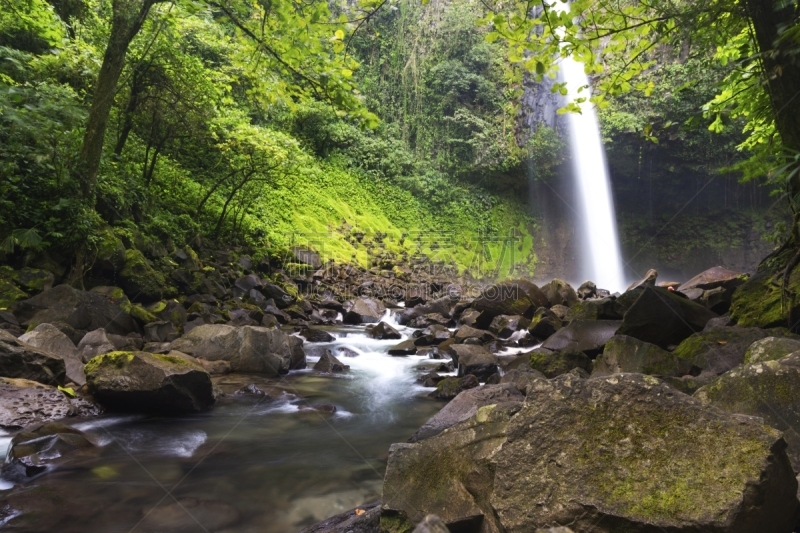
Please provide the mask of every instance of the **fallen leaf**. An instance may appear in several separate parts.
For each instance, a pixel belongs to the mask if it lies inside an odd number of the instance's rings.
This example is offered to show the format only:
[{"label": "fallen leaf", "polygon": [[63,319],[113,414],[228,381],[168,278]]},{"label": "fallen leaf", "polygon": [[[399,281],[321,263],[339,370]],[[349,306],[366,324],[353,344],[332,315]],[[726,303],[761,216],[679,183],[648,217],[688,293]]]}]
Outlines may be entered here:
[{"label": "fallen leaf", "polygon": [[722,346],[727,345],[728,342],[726,341],[718,341],[718,344]]},{"label": "fallen leaf", "polygon": [[358,508],[355,510],[355,514],[358,516],[362,516],[361,515],[365,514],[366,511],[363,509]]}]

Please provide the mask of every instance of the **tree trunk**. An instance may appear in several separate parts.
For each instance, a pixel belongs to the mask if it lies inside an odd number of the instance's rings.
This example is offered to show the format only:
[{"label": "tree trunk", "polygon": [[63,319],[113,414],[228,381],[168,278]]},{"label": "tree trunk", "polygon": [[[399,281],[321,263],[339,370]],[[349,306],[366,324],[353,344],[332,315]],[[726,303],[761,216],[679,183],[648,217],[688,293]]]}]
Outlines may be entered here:
[{"label": "tree trunk", "polygon": [[113,0],[113,10],[111,32],[95,87],[83,142],[76,167],[77,178],[80,179],[83,198],[90,205],[95,205],[96,183],[110,111],[113,104],[118,82],[124,66],[126,53],[132,40],[140,30],[152,6],[162,0]]}]

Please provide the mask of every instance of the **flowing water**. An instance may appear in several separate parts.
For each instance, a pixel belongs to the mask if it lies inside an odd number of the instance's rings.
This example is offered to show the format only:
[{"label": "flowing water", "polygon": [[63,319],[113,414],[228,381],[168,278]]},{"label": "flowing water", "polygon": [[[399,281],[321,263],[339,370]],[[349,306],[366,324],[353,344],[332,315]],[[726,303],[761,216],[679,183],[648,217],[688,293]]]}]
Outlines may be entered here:
[{"label": "flowing water", "polygon": [[[74,424],[101,445],[90,454],[78,454],[65,464],[26,485],[26,492],[16,500],[39,511],[37,530],[86,533],[182,531],[290,533],[340,512],[379,499],[389,444],[404,441],[444,404],[426,398],[430,391],[415,382],[423,368],[434,368],[441,362],[419,357],[391,357],[385,352],[400,341],[367,339],[362,328],[337,328],[330,331],[339,337],[332,343],[306,344],[310,368],[323,349],[329,349],[351,368],[348,374],[329,376],[308,370],[293,372],[281,379],[235,375],[223,376],[216,384],[227,393],[209,413],[178,418],[159,418],[136,416],[106,416]],[[269,392],[272,399],[229,394],[250,382]],[[324,404],[337,406],[335,414],[308,408]],[[5,528],[14,531],[31,531],[12,520]]]},{"label": "flowing water", "polygon": [[[591,94],[591,85],[583,65],[570,56],[561,60],[559,75],[567,85],[568,90],[567,101],[575,101],[580,98],[587,99],[581,106],[581,113],[566,113],[572,174],[578,201],[579,234],[580,238],[581,276],[583,280],[592,280],[600,287],[615,291],[623,291],[626,285],[620,249],[613,198],[610,183],[610,177],[596,109],[589,101]],[[569,10],[569,4],[555,2],[555,8],[560,11]]]}]

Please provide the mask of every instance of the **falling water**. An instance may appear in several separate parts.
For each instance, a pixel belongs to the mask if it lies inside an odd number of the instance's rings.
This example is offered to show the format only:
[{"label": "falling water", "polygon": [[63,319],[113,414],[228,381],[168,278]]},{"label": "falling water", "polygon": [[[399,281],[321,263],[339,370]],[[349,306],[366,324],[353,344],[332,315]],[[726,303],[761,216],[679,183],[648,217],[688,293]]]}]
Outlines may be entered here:
[{"label": "falling water", "polygon": [[[591,87],[583,65],[570,57],[561,60],[559,75],[569,90],[568,101],[575,101],[579,98],[587,98],[581,106],[582,113],[568,113],[567,117],[572,173],[579,202],[580,236],[581,278],[592,280],[600,287],[615,291],[625,290],[625,280],[616,224],[614,205],[610,185],[609,173],[596,110],[588,101]],[[555,9],[567,10],[569,5],[557,1]]]}]

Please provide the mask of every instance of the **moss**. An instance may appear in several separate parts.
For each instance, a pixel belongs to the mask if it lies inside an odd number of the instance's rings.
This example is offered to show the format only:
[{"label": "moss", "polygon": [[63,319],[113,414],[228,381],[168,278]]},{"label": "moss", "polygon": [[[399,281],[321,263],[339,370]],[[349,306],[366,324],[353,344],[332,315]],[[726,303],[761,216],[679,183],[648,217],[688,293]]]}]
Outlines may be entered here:
[{"label": "moss", "polygon": [[176,356],[172,356],[168,354],[151,354],[154,358],[165,363],[183,367],[192,366],[189,362],[181,358]]},{"label": "moss", "polygon": [[166,308],[167,304],[166,300],[162,300],[157,302],[146,307],[147,311],[155,315],[159,314]]},{"label": "moss", "polygon": [[582,352],[565,351],[555,352],[548,352],[543,350],[530,352],[530,367],[541,372],[547,377],[552,378],[564,374],[575,368],[581,368],[591,373],[592,368],[592,361]]},{"label": "moss", "polygon": [[111,227],[106,227],[96,232],[97,239],[95,245],[95,259],[98,266],[104,270],[119,271],[125,266],[126,260],[126,252],[125,247],[121,239],[117,237]]},{"label": "moss", "polygon": [[[768,269],[756,273],[746,282],[737,288],[732,297],[731,310],[731,317],[738,325],[748,327],[774,327],[785,326],[787,322],[788,309],[784,308],[784,303],[781,296],[782,272],[774,273]],[[795,294],[800,294],[800,268],[793,270],[789,280],[789,290]]]},{"label": "moss", "polygon": [[151,301],[160,299],[164,291],[166,283],[163,275],[152,268],[139,250],[131,249],[126,251],[126,261],[125,266],[119,274],[121,280],[124,288],[129,295],[135,300],[141,299]]},{"label": "moss", "polygon": [[101,368],[105,366],[112,366],[119,369],[123,368],[133,360],[135,356],[132,352],[116,351],[94,357],[85,365],[84,370],[85,374],[88,376],[95,373]]},{"label": "moss", "polygon": [[26,267],[13,273],[12,279],[19,287],[28,292],[37,293],[52,287],[55,279],[54,275],[46,270]]},{"label": "moss", "polygon": [[0,279],[0,309],[4,309],[7,308],[15,302],[21,300],[27,299],[29,296],[10,281],[4,279]]},{"label": "moss", "polygon": [[140,304],[132,304],[126,297],[125,300],[120,303],[120,307],[138,322],[142,325],[157,321],[159,320],[156,316],[146,310]]},{"label": "moss", "polygon": [[408,519],[405,513],[387,512],[383,512],[380,518],[380,533],[411,533],[414,529],[414,525]]}]

